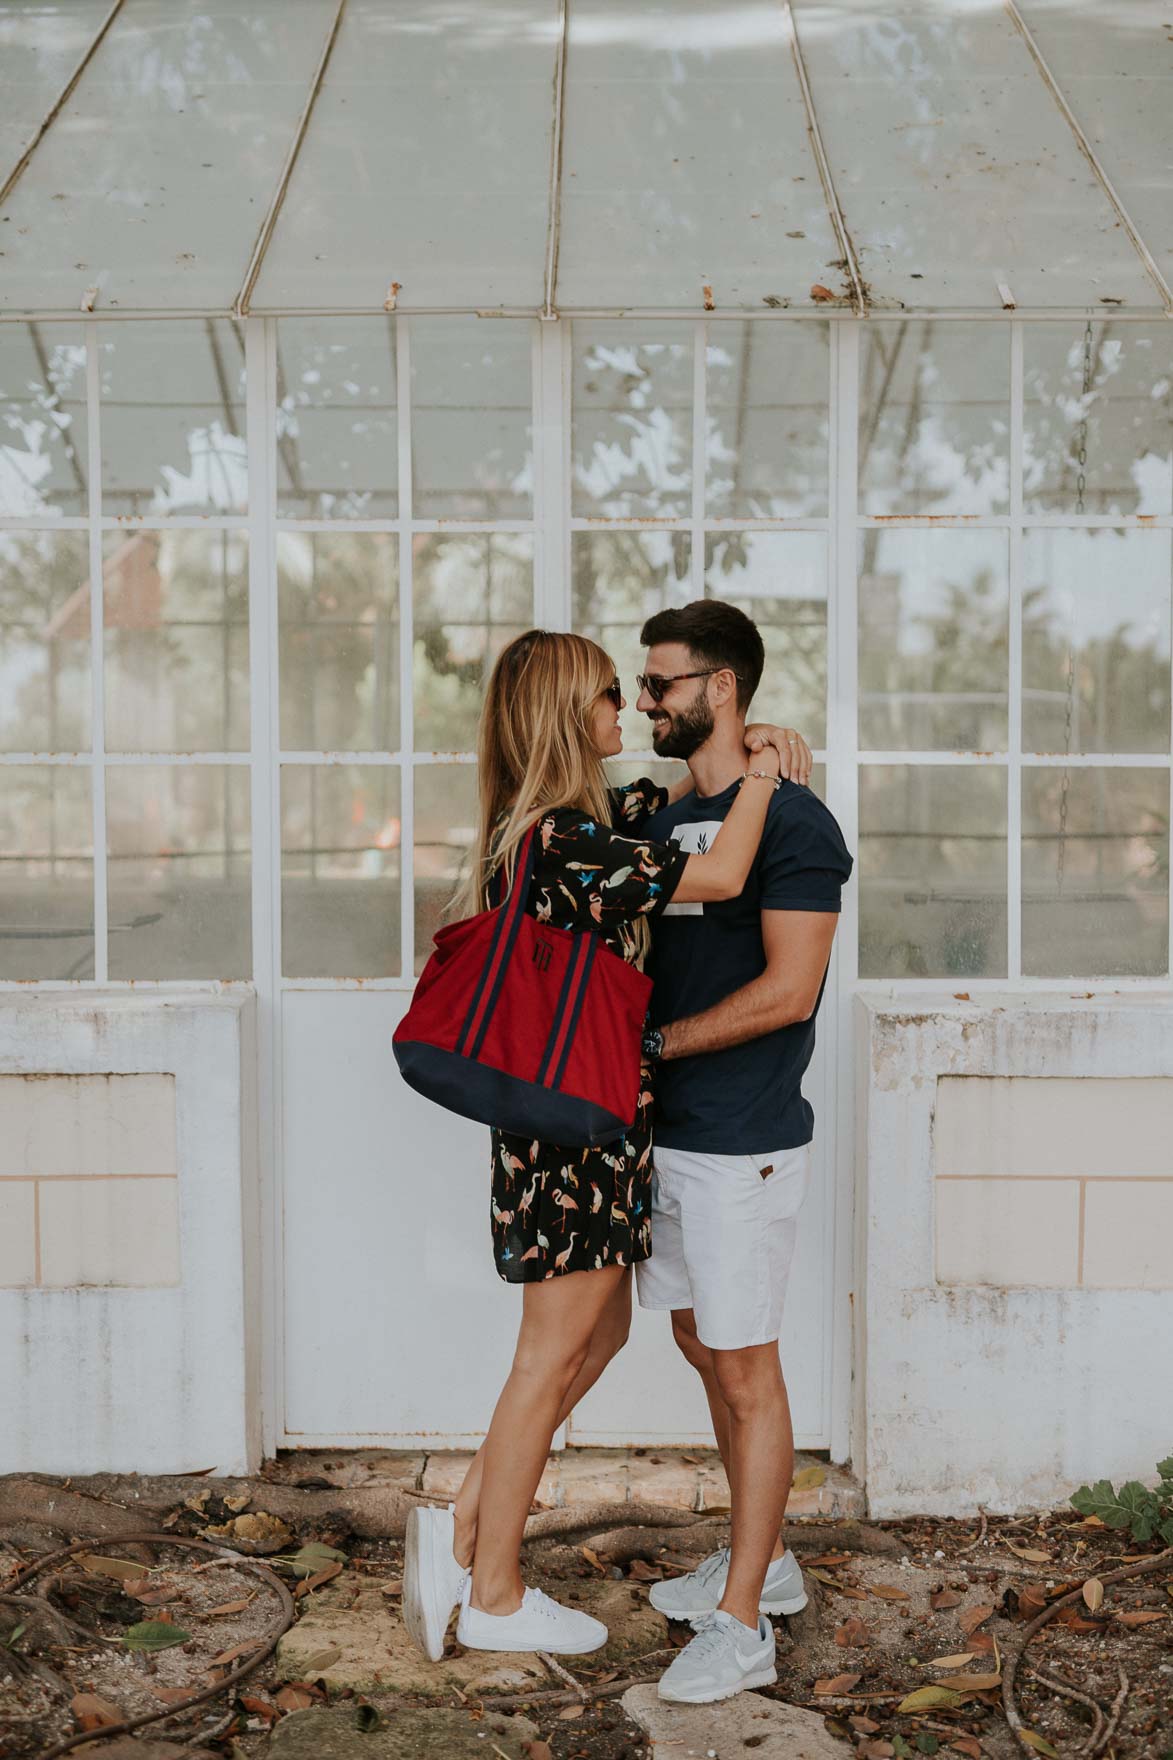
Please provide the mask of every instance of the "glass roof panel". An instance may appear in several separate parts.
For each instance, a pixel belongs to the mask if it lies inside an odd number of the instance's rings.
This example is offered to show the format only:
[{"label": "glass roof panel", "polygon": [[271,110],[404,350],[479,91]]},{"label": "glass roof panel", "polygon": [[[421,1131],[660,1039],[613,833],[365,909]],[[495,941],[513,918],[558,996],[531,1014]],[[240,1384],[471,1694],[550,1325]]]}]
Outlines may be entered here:
[{"label": "glass roof panel", "polygon": [[0,5],[0,186],[5,181],[74,72],[110,8],[111,0],[72,0],[69,5],[49,5],[43,0],[4,0]]},{"label": "glass roof panel", "polygon": [[397,281],[400,309],[516,307],[538,310],[542,299],[558,24],[558,0],[515,0],[507,7],[462,0],[351,0],[342,23],[278,223],[251,302],[252,311],[287,309],[378,310]]},{"label": "glass roof panel", "polygon": [[[896,8],[873,0],[817,0],[797,7],[798,28],[828,159],[865,280],[876,306],[999,309],[1003,283],[1021,309],[1113,304],[1152,309],[1162,302],[1008,14],[984,0],[903,0]],[[1097,37],[1103,7],[1084,15]]]},{"label": "glass roof panel", "polygon": [[1169,282],[1173,286],[1173,61],[1173,11],[1166,0],[1134,0],[1096,8],[1090,18],[1087,6],[1068,0],[1031,0],[1020,8],[1042,54],[1135,226]]},{"label": "glass roof panel", "polygon": [[229,310],[239,288],[305,100],[332,10],[329,0],[283,0],[280,6],[225,0],[128,0],[69,100],[39,145],[0,217],[0,311],[78,311],[91,287],[95,310]]},{"label": "glass roof panel", "polygon": [[810,305],[812,285],[844,293],[838,249],[807,132],[806,114],[778,0],[748,0],[731,6],[714,0],[684,0],[630,7],[617,0],[576,0],[570,10],[563,158],[561,238],[557,295],[558,308],[647,307],[701,312],[709,286],[715,309]]}]

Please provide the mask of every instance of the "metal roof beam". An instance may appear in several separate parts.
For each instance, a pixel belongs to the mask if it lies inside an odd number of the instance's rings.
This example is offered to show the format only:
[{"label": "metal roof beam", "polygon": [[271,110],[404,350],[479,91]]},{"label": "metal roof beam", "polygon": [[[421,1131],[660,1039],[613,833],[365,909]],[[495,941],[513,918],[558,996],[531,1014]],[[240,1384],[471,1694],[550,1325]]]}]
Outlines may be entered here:
[{"label": "metal roof beam", "polygon": [[560,235],[563,128],[563,114],[568,33],[568,0],[559,0],[559,35],[553,83],[553,113],[548,208],[547,241],[541,318],[554,320],[558,315],[555,303]]},{"label": "metal roof beam", "polygon": [[830,218],[838,241],[852,290],[852,303],[857,316],[868,316],[868,303],[857,259],[836,190],[822,139],[790,1],[782,0],[783,19],[806,113],[808,134],[816,161]]},{"label": "metal roof beam", "polygon": [[67,83],[36,130],[32,138],[0,189],[0,208],[4,205],[47,131],[70,97],[125,1],[115,0]]},{"label": "metal roof beam", "polygon": [[273,197],[257,238],[244,280],[233,307],[234,316],[242,319],[249,315],[250,301],[288,189],[289,184],[340,27],[346,0],[337,0],[334,16],[325,38],[317,66]]},{"label": "metal roof beam", "polygon": [[1004,0],[1005,9],[1021,36],[1044,82],[1069,126],[1094,175],[1107,196],[1147,273],[1159,291],[1168,316],[1173,316],[1173,292],[1114,188],[1088,139],[1073,113],[1055,77],[1045,60],[1015,0]]}]

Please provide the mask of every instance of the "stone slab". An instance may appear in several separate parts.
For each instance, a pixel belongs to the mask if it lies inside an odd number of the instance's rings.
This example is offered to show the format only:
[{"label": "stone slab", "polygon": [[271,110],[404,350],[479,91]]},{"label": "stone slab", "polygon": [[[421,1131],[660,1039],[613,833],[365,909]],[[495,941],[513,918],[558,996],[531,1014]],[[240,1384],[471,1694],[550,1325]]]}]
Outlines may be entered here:
[{"label": "stone slab", "polygon": [[827,1733],[821,1715],[748,1692],[712,1705],[680,1706],[660,1701],[655,1684],[631,1688],[620,1701],[625,1712],[649,1737],[652,1756],[662,1755],[664,1760],[696,1760],[713,1755],[719,1760],[781,1760],[844,1760],[845,1746]]},{"label": "stone slab", "polygon": [[527,1760],[526,1747],[540,1735],[536,1725],[523,1717],[488,1713],[477,1722],[464,1710],[406,1708],[386,1714],[379,1727],[364,1734],[357,1726],[354,1710],[314,1708],[290,1714],[275,1727],[266,1750],[267,1760],[475,1760],[484,1760],[493,1747],[508,1760]]}]

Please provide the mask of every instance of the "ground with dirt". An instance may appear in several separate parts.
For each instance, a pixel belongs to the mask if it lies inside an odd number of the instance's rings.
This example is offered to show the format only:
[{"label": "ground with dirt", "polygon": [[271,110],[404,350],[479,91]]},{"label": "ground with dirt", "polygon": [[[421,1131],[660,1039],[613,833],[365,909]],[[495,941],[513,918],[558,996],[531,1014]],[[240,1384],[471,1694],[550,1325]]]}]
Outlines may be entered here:
[{"label": "ground with dirt", "polygon": [[[1136,1546],[1073,1511],[962,1523],[935,1520],[798,1522],[789,1529],[811,1596],[803,1614],[776,1621],[778,1682],[752,1700],[795,1709],[786,1737],[763,1713],[747,1741],[732,1707],[684,1718],[669,1745],[633,1685],[654,1683],[690,1629],[666,1623],[647,1602],[648,1582],[690,1567],[728,1536],[724,1518],[668,1510],[632,1526],[630,1504],[586,1531],[551,1533],[527,1543],[526,1577],[554,1595],[603,1613],[614,1634],[606,1653],[553,1665],[534,1657],[489,1658],[463,1651],[451,1634],[443,1663],[423,1664],[405,1640],[399,1615],[403,1542],[393,1535],[360,1538],[348,1517],[299,1521],[287,1501],[279,1519],[267,1512],[265,1480],[227,1492],[194,1476],[165,1512],[146,1479],[133,1527],[167,1532],[165,1542],[125,1540],[127,1505],[91,1489],[38,1477],[69,1509],[74,1528],[55,1528],[42,1517],[0,1524],[0,1760],[43,1760],[85,1730],[89,1760],[150,1760],[207,1754],[234,1760],[298,1760],[305,1754],[412,1760],[433,1753],[523,1756],[525,1760],[635,1760],[662,1751],[673,1760],[696,1754],[835,1752],[865,1760],[919,1756],[1107,1755],[1118,1760],[1173,1760],[1173,1554]],[[101,1729],[162,1709],[168,1715],[124,1736],[98,1737]],[[96,1536],[36,1571],[37,1562],[72,1545],[80,1531]],[[1005,1674],[1017,1670],[1010,1702],[1019,1732],[1006,1720]],[[88,1497],[96,1514],[87,1530],[75,1526]]]}]

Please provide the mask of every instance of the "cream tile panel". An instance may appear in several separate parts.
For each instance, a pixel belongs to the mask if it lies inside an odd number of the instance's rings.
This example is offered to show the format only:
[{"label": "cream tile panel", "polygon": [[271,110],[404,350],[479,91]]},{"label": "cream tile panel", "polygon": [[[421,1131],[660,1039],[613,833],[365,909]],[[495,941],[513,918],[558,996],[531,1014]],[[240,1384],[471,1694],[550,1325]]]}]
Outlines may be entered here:
[{"label": "cream tile panel", "polygon": [[936,1219],[936,1276],[940,1283],[1006,1286],[1067,1287],[1078,1283],[1079,1189],[1077,1181],[983,1180],[938,1181],[935,1185]]},{"label": "cream tile panel", "polygon": [[51,1074],[34,1076],[0,1075],[0,1175],[76,1175],[175,1174],[176,1166],[175,1077],[169,1074],[94,1075]]},{"label": "cream tile panel", "polygon": [[1084,1262],[1083,1283],[1089,1287],[1173,1289],[1173,1182],[1116,1182],[1088,1185],[1086,1193]]},{"label": "cream tile panel", "polygon": [[178,1181],[166,1178],[112,1179],[85,1178],[42,1182],[40,1189],[41,1281],[46,1286],[173,1286],[180,1281],[178,1209]]},{"label": "cream tile panel", "polygon": [[934,1170],[938,1176],[1082,1176],[1173,1175],[1173,1078],[1138,1078],[942,1077],[938,1083],[933,1135]]},{"label": "cream tile panel", "polygon": [[36,1278],[35,1211],[35,1193],[32,1181],[0,1182],[0,1286],[34,1285]]}]

